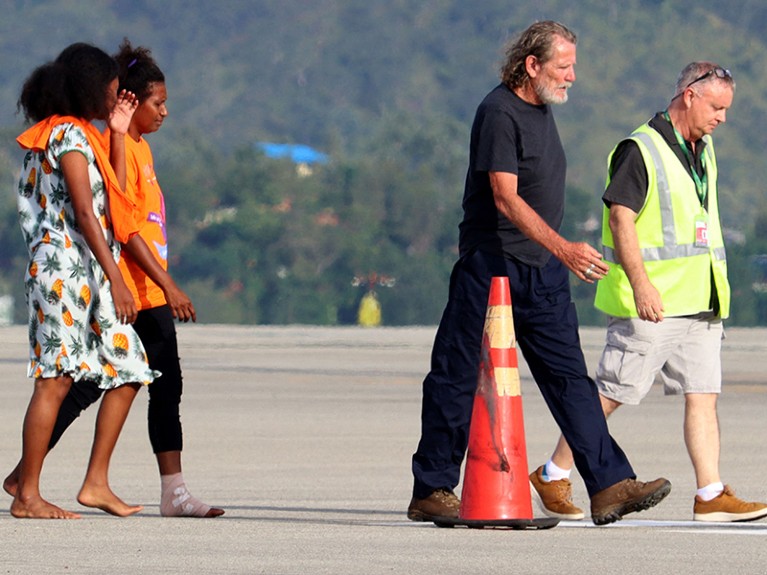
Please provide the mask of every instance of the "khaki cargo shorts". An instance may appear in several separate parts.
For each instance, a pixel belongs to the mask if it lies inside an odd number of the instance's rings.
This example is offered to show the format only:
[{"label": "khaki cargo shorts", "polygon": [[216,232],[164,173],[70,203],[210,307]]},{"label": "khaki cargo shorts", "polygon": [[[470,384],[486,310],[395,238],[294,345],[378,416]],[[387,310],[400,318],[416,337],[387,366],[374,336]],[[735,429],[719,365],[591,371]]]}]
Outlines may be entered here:
[{"label": "khaki cargo shorts", "polygon": [[724,337],[723,325],[721,320],[709,312],[694,316],[668,317],[658,324],[634,318],[610,318],[606,338],[606,344],[597,369],[596,382],[600,393],[606,397],[623,404],[636,405],[647,395],[657,378],[663,386],[665,395],[696,393],[720,393],[722,377],[721,370],[721,342]]}]

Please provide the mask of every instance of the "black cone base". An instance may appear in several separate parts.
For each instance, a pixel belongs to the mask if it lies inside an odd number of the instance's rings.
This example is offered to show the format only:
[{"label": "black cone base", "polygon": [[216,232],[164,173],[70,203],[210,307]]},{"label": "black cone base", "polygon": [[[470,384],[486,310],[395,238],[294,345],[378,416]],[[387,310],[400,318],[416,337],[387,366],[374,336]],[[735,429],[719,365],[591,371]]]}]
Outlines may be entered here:
[{"label": "black cone base", "polygon": [[454,527],[483,528],[504,528],[516,530],[533,529],[549,529],[555,527],[560,521],[560,519],[547,517],[543,518],[527,519],[501,519],[485,520],[455,518],[436,517],[432,519],[433,523],[439,527],[443,527],[450,528]]}]

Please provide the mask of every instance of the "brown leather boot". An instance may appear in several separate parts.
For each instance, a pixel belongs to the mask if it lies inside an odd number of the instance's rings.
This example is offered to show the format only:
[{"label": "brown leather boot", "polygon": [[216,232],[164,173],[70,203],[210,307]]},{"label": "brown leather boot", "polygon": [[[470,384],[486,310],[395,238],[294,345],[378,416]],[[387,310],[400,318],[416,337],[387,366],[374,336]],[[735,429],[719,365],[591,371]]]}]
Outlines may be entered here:
[{"label": "brown leather boot", "polygon": [[436,517],[457,518],[459,513],[460,501],[453,491],[445,488],[435,490],[429,497],[422,499],[412,498],[407,511],[407,517],[413,521],[431,521]]},{"label": "brown leather boot", "polygon": [[648,483],[639,482],[633,479],[625,479],[595,494],[591,499],[591,512],[594,525],[604,525],[620,520],[624,515],[648,509],[656,505],[667,496],[671,489],[670,481],[660,478]]}]

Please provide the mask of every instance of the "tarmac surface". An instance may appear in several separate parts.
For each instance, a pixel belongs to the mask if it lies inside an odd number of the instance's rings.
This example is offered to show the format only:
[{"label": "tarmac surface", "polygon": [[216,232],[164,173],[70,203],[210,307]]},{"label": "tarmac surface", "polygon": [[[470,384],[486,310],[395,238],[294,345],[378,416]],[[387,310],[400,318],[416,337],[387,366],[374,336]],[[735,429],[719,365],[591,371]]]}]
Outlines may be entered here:
[{"label": "tarmac surface", "polygon": [[[84,515],[79,521],[16,520],[8,514],[9,496],[0,517],[0,574],[184,573],[189,574],[415,574],[662,573],[687,574],[767,572],[767,521],[736,524],[704,524],[691,522],[695,482],[682,437],[683,398],[663,396],[657,385],[640,407],[624,407],[610,419],[611,432],[629,456],[640,480],[666,476],[674,486],[668,498],[655,508],[606,527],[595,527],[590,521],[564,522],[549,530],[452,529],[408,521],[405,514],[412,486],[409,462],[419,436],[421,380],[427,371],[434,328],[346,328],[180,325],[179,334],[186,387],[181,410],[185,432],[184,473],[191,492],[204,501],[226,509],[226,516],[214,519],[168,519],[159,515],[159,478],[146,434],[146,391],[142,391],[133,408],[113,458],[110,478],[113,488],[124,500],[146,506],[139,515],[121,519],[82,507],[75,500],[86,467],[96,409],[91,407],[70,429],[45,463],[41,490],[47,499]],[[723,352],[725,389],[719,404],[722,440],[722,476],[747,500],[767,500],[767,330],[729,329]],[[21,447],[20,430],[33,383],[25,377],[26,327],[0,328],[0,471],[3,476],[16,463]],[[546,461],[559,434],[520,356],[527,452],[531,470]],[[605,331],[591,327],[582,331],[584,351],[592,371],[601,351]],[[578,475],[573,476],[575,502],[588,511],[588,499]]]}]

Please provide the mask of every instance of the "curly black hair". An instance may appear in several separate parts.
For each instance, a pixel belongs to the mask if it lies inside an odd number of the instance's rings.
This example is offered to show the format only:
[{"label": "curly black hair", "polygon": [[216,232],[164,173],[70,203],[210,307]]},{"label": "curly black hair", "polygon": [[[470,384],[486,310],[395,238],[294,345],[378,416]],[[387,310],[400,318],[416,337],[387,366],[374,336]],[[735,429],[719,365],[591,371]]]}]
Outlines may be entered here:
[{"label": "curly black hair", "polygon": [[118,67],[116,61],[101,49],[86,43],[76,43],[66,47],[55,60],[42,65],[35,69],[25,81],[17,105],[18,110],[23,110],[26,121],[40,121],[54,114],[74,116],[88,120],[107,118],[109,114],[107,92],[109,85],[118,76]]},{"label": "curly black hair", "polygon": [[124,89],[134,93],[139,101],[143,101],[151,92],[151,84],[156,83],[165,83],[165,76],[156,63],[149,49],[144,47],[133,47],[126,37],[121,44],[117,53],[113,56],[119,67],[119,76],[120,90]]}]

